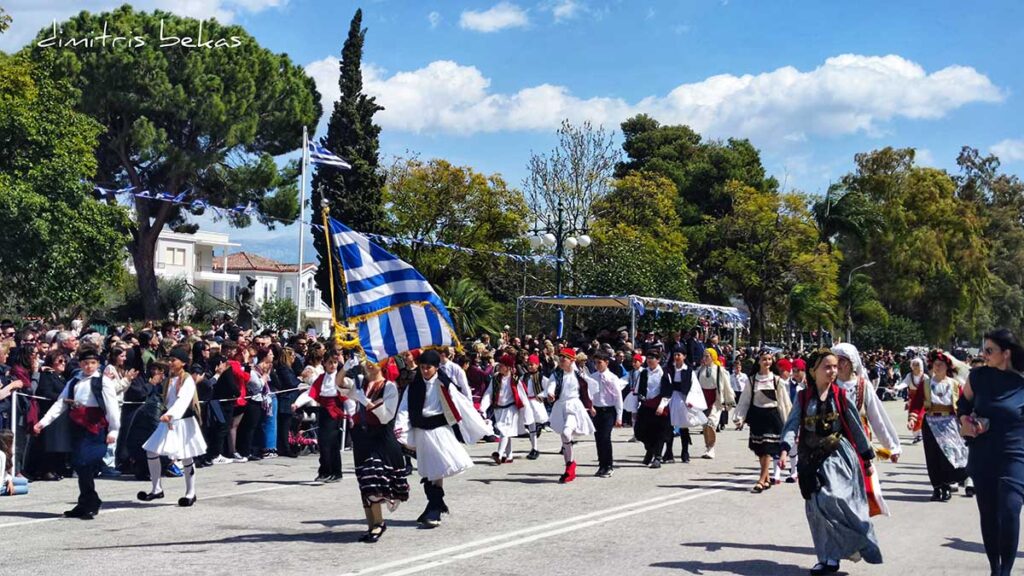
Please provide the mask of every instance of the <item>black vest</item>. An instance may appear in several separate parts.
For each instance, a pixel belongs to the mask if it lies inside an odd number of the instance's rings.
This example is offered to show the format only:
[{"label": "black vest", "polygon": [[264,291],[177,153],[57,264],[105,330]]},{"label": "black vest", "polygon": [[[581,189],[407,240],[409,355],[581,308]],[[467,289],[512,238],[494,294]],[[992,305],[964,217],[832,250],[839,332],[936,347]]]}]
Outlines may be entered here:
[{"label": "black vest", "polygon": [[[408,396],[408,410],[410,423],[412,427],[428,430],[438,428],[448,424],[444,413],[432,416],[423,416],[422,412],[425,399],[426,384],[421,374],[417,371],[416,375],[406,392]],[[453,383],[446,373],[438,369],[437,377],[443,387]],[[446,401],[442,397],[442,402]]]},{"label": "black vest", "polygon": [[[90,388],[93,395],[97,402],[99,408],[106,414],[106,407],[104,398],[102,392],[102,376],[97,374],[90,378]],[[72,381],[67,385],[67,394],[66,399],[74,401],[74,390],[76,386],[81,380],[80,378]]]},{"label": "black vest", "polygon": [[671,388],[675,391],[680,392],[684,398],[688,395],[691,389],[693,381],[693,369],[688,366],[690,365],[684,364],[682,371],[682,380],[678,382],[674,382],[676,368],[674,364],[671,364],[665,372],[668,379],[671,383]]}]

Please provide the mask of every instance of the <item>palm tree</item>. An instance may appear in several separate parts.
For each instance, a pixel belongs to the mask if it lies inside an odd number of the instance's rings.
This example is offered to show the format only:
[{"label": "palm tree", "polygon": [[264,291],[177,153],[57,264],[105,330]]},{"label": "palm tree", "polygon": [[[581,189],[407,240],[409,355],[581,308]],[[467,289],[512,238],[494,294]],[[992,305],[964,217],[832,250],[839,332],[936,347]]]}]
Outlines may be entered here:
[{"label": "palm tree", "polygon": [[879,230],[883,222],[877,207],[864,193],[846,188],[838,184],[830,186],[824,199],[816,202],[811,209],[818,227],[821,241],[826,243],[830,251],[837,236],[844,235],[855,239],[863,243],[870,234]]},{"label": "palm tree", "polygon": [[496,334],[500,331],[497,327],[497,314],[500,308],[490,297],[488,293],[472,280],[468,278],[461,278],[457,280],[451,279],[442,287],[438,289],[438,293],[447,308],[453,322],[456,333],[469,336],[485,333]]}]

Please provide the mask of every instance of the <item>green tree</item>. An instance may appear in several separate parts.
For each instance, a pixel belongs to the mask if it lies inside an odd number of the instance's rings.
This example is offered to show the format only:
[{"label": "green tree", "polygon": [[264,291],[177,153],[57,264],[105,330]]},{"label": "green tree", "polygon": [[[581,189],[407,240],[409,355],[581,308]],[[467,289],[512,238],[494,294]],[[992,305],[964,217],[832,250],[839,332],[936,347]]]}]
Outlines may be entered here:
[{"label": "green tree", "polygon": [[716,248],[709,259],[708,267],[722,271],[721,280],[727,294],[738,294],[748,307],[751,317],[751,340],[756,342],[767,337],[770,317],[777,323],[792,319],[803,329],[831,326],[838,306],[837,259],[820,240],[819,233],[810,214],[807,198],[797,194],[765,193],[735,180],[728,184],[726,193],[735,200],[732,213],[715,221],[711,228],[711,239]]},{"label": "green tree", "polygon": [[991,281],[988,269],[989,247],[983,236],[984,226],[976,205],[957,197],[957,184],[950,175],[941,170],[914,166],[914,150],[886,148],[855,156],[857,170],[841,179],[846,189],[863,194],[877,206],[883,220],[880,233],[868,235],[862,241],[846,238],[843,245],[851,245],[844,264],[851,268],[870,261],[878,264],[865,270],[885,307],[891,314],[905,317],[921,326],[929,342],[940,343],[948,341],[958,324],[971,324],[982,312]]},{"label": "green tree", "polygon": [[641,114],[622,123],[624,138],[623,147],[628,158],[616,166],[615,176],[621,178],[631,171],[640,170],[661,174],[673,182],[678,190],[675,207],[689,244],[688,253],[696,277],[694,284],[698,297],[704,302],[727,304],[731,295],[723,282],[724,270],[714,267],[722,260],[712,257],[716,250],[714,228],[716,220],[733,214],[736,202],[734,191],[738,189],[729,183],[736,182],[766,194],[775,194],[779,183],[767,174],[761,162],[759,153],[748,140],[704,141],[700,135],[687,126],[664,126],[649,116]]},{"label": "green tree", "polygon": [[[24,52],[57,80],[65,80],[79,91],[75,108],[100,122],[105,130],[98,141],[96,181],[108,187],[134,186],[137,191],[147,190],[223,206],[252,205],[261,209],[255,217],[270,228],[274,223],[263,216],[294,218],[297,212],[294,169],[279,170],[272,158],[301,146],[302,126],[314,127],[322,112],[313,80],[287,57],[263,48],[239,26],[222,26],[213,19],[203,22],[204,38],[238,38],[238,47],[188,48],[181,43],[167,48],[152,40],[142,47],[81,50],[57,50],[36,45],[51,33],[47,27]],[[158,291],[154,269],[155,247],[159,233],[166,225],[181,231],[194,230],[187,216],[203,212],[199,203],[184,207],[138,197],[133,202],[134,220],[127,229],[131,236],[129,246],[147,319],[160,317]],[[125,5],[107,14],[81,13],[61,25],[65,37],[91,36],[105,29],[108,34],[126,36],[195,38],[200,22],[164,12],[140,13]],[[232,214],[226,218],[235,226],[249,225],[251,216]]]},{"label": "green tree", "polygon": [[674,208],[676,189],[672,181],[658,174],[646,172],[631,172],[614,181],[611,191],[595,203],[594,212],[597,217],[592,227],[593,242],[589,248],[577,252],[576,268],[579,272],[579,292],[586,294],[636,294],[674,299],[692,299],[692,275],[689,271],[686,258],[687,240],[680,230],[679,218]]},{"label": "green tree", "polygon": [[287,328],[290,329],[296,325],[298,311],[294,300],[290,299],[273,297],[264,301],[261,306],[258,319],[260,327],[264,328],[281,329]]},{"label": "green tree", "polygon": [[487,292],[469,278],[453,278],[437,289],[438,295],[444,303],[454,324],[455,333],[467,337],[471,337],[485,333],[494,334],[499,333],[498,313],[500,308],[490,297]]},{"label": "green tree", "polygon": [[[379,166],[379,127],[373,123],[373,116],[384,108],[373,99],[363,93],[361,62],[366,31],[362,26],[362,12],[359,8],[351,20],[348,35],[342,48],[339,79],[340,97],[335,103],[328,125],[327,136],[320,141],[323,146],[346,159],[353,166],[348,171],[329,166],[317,166],[312,177],[312,204],[318,215],[322,200],[328,201],[331,216],[356,231],[376,233],[384,231],[384,206],[383,197],[384,175]],[[316,276],[316,282],[323,295],[324,302],[329,305],[327,250],[326,241],[319,235],[314,235],[314,245],[320,263]],[[335,296],[342,302],[342,295],[340,291]]]},{"label": "green tree", "polygon": [[[388,173],[385,201],[388,208],[386,226],[396,235],[452,244],[485,251],[520,251],[524,249],[525,220],[526,206],[520,193],[510,188],[500,175],[484,175],[468,167],[455,166],[444,160],[436,159],[424,162],[414,158],[397,160]],[[475,255],[449,249],[414,244],[410,246],[392,246],[394,252],[414,266],[436,286],[453,278],[468,277],[497,297],[508,300],[518,291],[522,268],[512,261],[488,255]]]},{"label": "green tree", "polygon": [[984,229],[984,237],[990,248],[987,267],[991,274],[991,285],[986,296],[987,309],[977,325],[962,327],[973,337],[993,326],[1006,326],[1020,333],[1024,328],[1024,183],[1016,176],[1000,172],[1000,160],[993,155],[983,156],[975,149],[965,146],[958,157],[960,172],[957,178],[957,198],[975,206],[981,217]]},{"label": "green tree", "polygon": [[124,210],[99,203],[91,198],[90,187],[82,182],[93,178],[97,165],[93,153],[102,127],[90,118],[73,110],[77,90],[65,82],[51,80],[24,57],[0,54],[0,170],[0,277],[6,302],[1,302],[10,312],[48,317],[70,316],[102,306],[102,293],[123,271],[124,239],[118,231],[127,221]]}]

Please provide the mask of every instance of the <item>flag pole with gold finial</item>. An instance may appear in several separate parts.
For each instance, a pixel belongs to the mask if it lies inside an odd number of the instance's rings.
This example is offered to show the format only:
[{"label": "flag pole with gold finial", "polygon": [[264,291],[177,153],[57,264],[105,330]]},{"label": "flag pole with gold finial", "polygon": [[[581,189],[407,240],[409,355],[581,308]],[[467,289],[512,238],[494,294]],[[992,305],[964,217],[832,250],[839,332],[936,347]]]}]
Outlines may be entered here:
[{"label": "flag pole with gold finial", "polygon": [[337,317],[333,265],[335,258],[335,249],[330,231],[329,218],[329,202],[325,199],[321,199],[322,206],[321,211],[328,256],[329,283],[333,340],[337,347],[345,349],[358,349],[362,352],[356,331],[349,328],[345,325],[340,324]]}]

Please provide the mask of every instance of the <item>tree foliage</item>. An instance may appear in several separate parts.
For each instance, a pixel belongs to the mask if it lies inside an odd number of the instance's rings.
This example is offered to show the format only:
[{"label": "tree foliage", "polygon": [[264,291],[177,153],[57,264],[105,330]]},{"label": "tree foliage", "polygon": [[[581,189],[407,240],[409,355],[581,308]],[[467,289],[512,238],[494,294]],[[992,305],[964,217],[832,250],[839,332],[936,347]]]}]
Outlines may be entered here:
[{"label": "tree foliage", "polygon": [[82,182],[94,176],[97,164],[93,154],[101,128],[95,121],[73,109],[76,93],[71,85],[50,79],[24,57],[0,54],[0,172],[0,275],[4,292],[2,305],[14,312],[47,317],[67,315],[100,307],[104,290],[123,269],[124,239],[117,231],[127,221],[123,210],[96,202],[90,197],[90,187]]},{"label": "tree foliage", "polygon": [[[347,171],[330,166],[317,165],[312,178],[312,206],[318,214],[323,200],[328,202],[331,216],[358,232],[384,232],[384,205],[383,196],[384,176],[379,166],[379,127],[373,122],[373,116],[383,109],[373,98],[363,93],[361,62],[366,31],[362,26],[362,10],[357,9],[350,23],[349,31],[341,52],[339,81],[340,97],[335,103],[328,125],[327,137],[321,139],[321,144],[332,152],[345,158],[353,167]],[[316,282],[323,295],[324,302],[330,306],[328,285],[327,246],[323,238],[316,234],[313,243],[320,263],[316,276]],[[341,299],[340,293],[335,296]]]},{"label": "tree foliage", "polygon": [[260,328],[282,329],[289,328],[296,326],[298,310],[294,300],[286,298],[281,298],[273,297],[263,301],[258,315]]},{"label": "tree foliage", "polygon": [[[260,222],[274,226],[265,216],[293,218],[295,214],[294,168],[280,172],[272,158],[300,147],[302,126],[314,127],[322,111],[313,80],[287,57],[263,48],[239,26],[223,26],[212,20],[203,22],[203,35],[208,38],[240,38],[238,47],[200,48],[177,45],[163,48],[154,40],[140,47],[79,50],[39,47],[35,41],[23,52],[56,80],[65,81],[77,89],[76,109],[96,119],[104,127],[96,153],[96,180],[109,188],[129,187],[222,206],[255,205]],[[188,216],[204,211],[199,203],[187,208],[139,197],[134,202],[134,221],[127,228],[131,235],[130,248],[147,317],[159,316],[159,302],[154,270],[154,251],[158,235],[165,226],[188,231]],[[94,14],[83,12],[60,25],[65,37],[86,37],[100,32],[129,37],[196,37],[200,22],[164,12],[140,13],[125,5],[109,13]],[[250,223],[249,215],[229,215],[231,225],[244,226]],[[40,33],[36,41],[44,40],[51,32],[49,27]]]},{"label": "tree foliage", "polygon": [[[448,243],[486,251],[522,251],[525,247],[524,237],[526,207],[521,194],[512,188],[498,175],[484,175],[468,167],[455,166],[444,160],[423,161],[412,158],[397,160],[389,170],[385,192],[385,201],[388,208],[385,225],[395,236]],[[523,269],[514,262],[488,255],[474,255],[448,249],[414,245],[392,247],[396,254],[408,261],[437,286],[453,278],[468,277],[500,299],[508,301],[519,292]]]},{"label": "tree foliage", "polygon": [[463,336],[471,336],[485,333],[496,334],[500,331],[498,316],[500,308],[490,297],[487,291],[483,289],[471,279],[463,277],[458,279],[453,278],[437,289],[438,295],[444,303],[454,324],[454,328],[457,334]]}]

